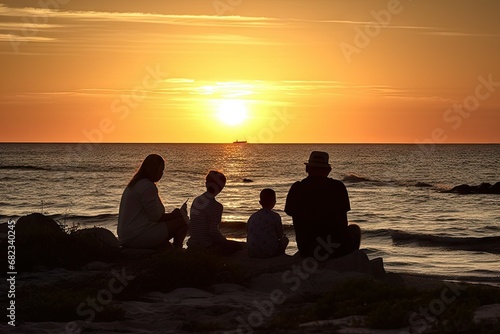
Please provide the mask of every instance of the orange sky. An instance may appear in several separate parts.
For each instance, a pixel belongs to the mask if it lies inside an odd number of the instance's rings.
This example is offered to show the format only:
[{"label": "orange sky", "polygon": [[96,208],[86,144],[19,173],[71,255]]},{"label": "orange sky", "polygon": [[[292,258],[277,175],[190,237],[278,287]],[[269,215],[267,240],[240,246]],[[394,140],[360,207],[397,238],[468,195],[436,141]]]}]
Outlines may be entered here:
[{"label": "orange sky", "polygon": [[[432,142],[436,143],[475,142],[500,143],[500,38],[500,1],[463,0],[459,1],[358,0],[202,0],[160,1],[56,0],[48,1],[0,1],[0,142],[230,142],[237,139],[260,143],[309,142],[336,143],[377,142]],[[247,117],[240,125],[227,125],[217,115],[226,100],[235,100],[246,109]],[[50,8],[42,8],[42,3],[51,3]]]}]

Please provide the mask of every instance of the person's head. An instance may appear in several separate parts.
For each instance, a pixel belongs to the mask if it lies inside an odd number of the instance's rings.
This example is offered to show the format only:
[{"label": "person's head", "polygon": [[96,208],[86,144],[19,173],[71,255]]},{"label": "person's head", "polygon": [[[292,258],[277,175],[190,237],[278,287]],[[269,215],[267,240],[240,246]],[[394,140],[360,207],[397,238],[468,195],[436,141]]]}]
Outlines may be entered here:
[{"label": "person's head", "polygon": [[327,152],[317,151],[313,151],[310,155],[308,162],[305,163],[306,167],[306,172],[311,176],[318,176],[327,177],[331,170],[331,166],[329,163],[329,156]]},{"label": "person's head", "polygon": [[128,186],[134,186],[136,182],[143,178],[148,179],[153,182],[158,182],[163,175],[165,165],[165,161],[160,155],[156,154],[149,154],[144,160],[141,165],[139,169],[133,177]]},{"label": "person's head", "polygon": [[226,178],[224,174],[220,172],[216,171],[211,171],[207,174],[206,179],[206,185],[207,191],[211,194],[215,196],[221,192],[224,187],[226,183]]},{"label": "person's head", "polygon": [[275,191],[269,188],[264,188],[260,193],[260,199],[259,203],[261,204],[262,208],[271,210],[275,205],[276,203],[276,195]]}]

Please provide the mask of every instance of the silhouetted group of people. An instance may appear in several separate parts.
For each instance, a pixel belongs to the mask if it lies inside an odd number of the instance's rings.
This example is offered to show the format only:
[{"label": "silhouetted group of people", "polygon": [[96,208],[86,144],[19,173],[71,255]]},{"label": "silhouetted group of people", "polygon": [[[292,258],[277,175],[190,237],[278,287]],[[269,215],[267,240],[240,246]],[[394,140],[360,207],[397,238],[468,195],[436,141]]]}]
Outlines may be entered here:
[{"label": "silhouetted group of people", "polygon": [[[165,248],[182,249],[188,231],[190,236],[187,242],[188,250],[208,251],[219,255],[228,256],[244,248],[244,243],[227,239],[218,228],[222,219],[223,205],[216,200],[216,196],[223,190],[226,184],[226,178],[222,172],[210,171],[205,178],[206,191],[194,199],[188,216],[186,203],[167,214],[159,195],[156,184],[163,176],[165,161],[160,155],[152,154],[147,156],[125,189],[121,198],[117,232],[121,247],[154,249]],[[292,185],[287,195],[284,212],[292,217],[298,250],[301,256],[321,258],[340,257],[360,248],[361,232],[359,226],[355,224],[348,225],[347,213],[350,209],[349,197],[345,185],[340,181],[327,177],[331,171],[328,152],[313,151],[305,164],[308,176]],[[273,210],[276,203],[276,192],[267,187],[260,192],[260,204],[262,208],[250,216],[247,223],[247,239],[246,246],[249,257],[264,258],[277,256],[285,253],[289,240],[285,235],[280,215]]]}]

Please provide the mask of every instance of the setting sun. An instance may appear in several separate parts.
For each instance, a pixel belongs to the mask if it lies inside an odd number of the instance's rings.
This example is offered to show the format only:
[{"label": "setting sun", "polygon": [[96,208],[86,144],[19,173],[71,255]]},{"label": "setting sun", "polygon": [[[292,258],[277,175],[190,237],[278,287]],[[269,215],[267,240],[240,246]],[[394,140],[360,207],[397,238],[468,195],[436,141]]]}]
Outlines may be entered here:
[{"label": "setting sun", "polygon": [[383,0],[361,1],[277,1],[195,0],[173,1],[50,0],[51,6],[42,6],[46,1],[0,0],[0,64],[4,65],[0,79],[0,122],[5,125],[0,133],[0,142],[83,142],[222,143],[245,137],[267,143],[499,143],[500,101],[500,20],[500,1],[491,0],[435,1],[395,1]]},{"label": "setting sun", "polygon": [[222,100],[218,106],[217,111],[218,111],[217,115],[220,120],[225,124],[233,126],[241,124],[247,117],[247,109],[244,102],[241,100]]}]

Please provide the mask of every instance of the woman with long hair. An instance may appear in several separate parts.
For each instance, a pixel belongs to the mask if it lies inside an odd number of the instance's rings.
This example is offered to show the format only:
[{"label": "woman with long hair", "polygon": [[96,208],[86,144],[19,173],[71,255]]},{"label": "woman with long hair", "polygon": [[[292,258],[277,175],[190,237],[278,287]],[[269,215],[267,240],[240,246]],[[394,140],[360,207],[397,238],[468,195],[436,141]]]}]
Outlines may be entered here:
[{"label": "woman with long hair", "polygon": [[[186,221],[187,213],[185,204],[179,209],[175,209],[170,213],[165,213],[165,208],[159,196],[156,184],[162,177],[164,172],[165,162],[161,156],[156,154],[150,154],[145,158],[140,167],[124,190],[120,204],[117,233],[121,246],[129,248],[135,248],[158,249],[170,245],[169,240],[173,238],[173,244],[175,249],[181,249],[186,236],[188,227]],[[184,210],[184,216],[181,210]]]}]

